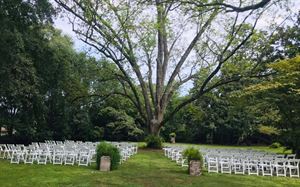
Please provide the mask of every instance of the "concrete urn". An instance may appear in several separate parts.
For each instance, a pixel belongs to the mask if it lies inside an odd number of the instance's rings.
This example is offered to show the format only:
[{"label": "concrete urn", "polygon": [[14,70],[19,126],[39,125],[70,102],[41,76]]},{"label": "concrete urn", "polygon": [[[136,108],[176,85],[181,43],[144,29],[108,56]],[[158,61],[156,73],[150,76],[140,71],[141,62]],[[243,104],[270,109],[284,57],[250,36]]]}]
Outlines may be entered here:
[{"label": "concrete urn", "polygon": [[175,137],[171,137],[171,143],[173,144],[177,143],[175,141]]},{"label": "concrete urn", "polygon": [[189,164],[189,174],[192,176],[200,176],[202,174],[201,169],[201,162],[198,160],[191,160]]},{"label": "concrete urn", "polygon": [[109,156],[102,156],[100,160],[100,166],[99,170],[102,171],[110,171],[111,165],[111,160]]}]

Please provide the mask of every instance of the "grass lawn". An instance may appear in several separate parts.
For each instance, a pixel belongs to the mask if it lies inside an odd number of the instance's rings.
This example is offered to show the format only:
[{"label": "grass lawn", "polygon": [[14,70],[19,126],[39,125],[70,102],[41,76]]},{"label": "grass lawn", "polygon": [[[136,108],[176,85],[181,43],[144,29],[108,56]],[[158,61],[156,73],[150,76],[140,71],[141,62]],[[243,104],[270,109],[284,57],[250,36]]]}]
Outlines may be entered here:
[{"label": "grass lawn", "polygon": [[158,186],[194,186],[209,187],[215,186],[242,187],[251,186],[256,187],[260,186],[267,187],[285,186],[294,187],[300,187],[300,178],[295,178],[271,177],[239,175],[204,173],[204,175],[199,177],[192,177],[187,174],[186,168],[182,168],[164,156],[162,151],[152,150],[139,150],[139,153],[131,158],[125,163],[120,166],[118,170],[112,171],[107,173],[96,171],[95,166],[85,167],[74,166],[42,165],[27,165],[21,164],[17,165],[11,164],[6,160],[0,160],[0,186],[5,187],[36,186],[40,187],[53,186],[78,186],[82,187],[87,186],[147,186],[151,187]]},{"label": "grass lawn", "polygon": [[[202,144],[194,144],[180,143],[176,143],[176,146],[191,146],[195,147],[212,148],[222,148],[239,149],[253,149],[263,151],[276,153],[281,154],[290,154],[291,152],[291,150],[285,150],[285,147],[273,148],[268,147],[270,146],[245,146],[229,145],[223,146],[225,145],[220,145]],[[172,144],[170,143],[164,143],[165,146],[172,146]],[[143,146],[143,143],[139,143],[139,146]],[[145,142],[144,145],[145,146],[146,146]]]}]

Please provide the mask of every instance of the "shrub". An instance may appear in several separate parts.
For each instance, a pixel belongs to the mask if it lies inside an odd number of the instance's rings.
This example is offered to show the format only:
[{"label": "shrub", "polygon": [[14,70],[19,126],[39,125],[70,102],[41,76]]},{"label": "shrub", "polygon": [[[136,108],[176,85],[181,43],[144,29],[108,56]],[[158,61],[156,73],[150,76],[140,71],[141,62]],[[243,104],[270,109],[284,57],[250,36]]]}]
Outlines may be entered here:
[{"label": "shrub", "polygon": [[169,137],[172,138],[176,138],[176,134],[177,133],[173,132],[169,134]]},{"label": "shrub", "polygon": [[97,165],[97,169],[101,168],[100,167],[100,161],[102,156],[109,156],[111,160],[111,170],[117,169],[118,166],[121,158],[119,150],[114,146],[110,144],[105,142],[101,142],[97,147],[96,153],[97,155],[97,159],[96,161]]},{"label": "shrub", "polygon": [[162,148],[163,140],[161,137],[153,135],[149,135],[145,140],[148,148],[160,149]]},{"label": "shrub", "polygon": [[183,155],[185,157],[188,159],[188,163],[190,163],[191,160],[199,160],[201,164],[201,167],[203,167],[203,157],[201,153],[200,153],[198,149],[191,147],[192,148],[188,148],[184,150]]},{"label": "shrub", "polygon": [[277,148],[281,147],[281,144],[279,142],[275,142],[273,143],[268,147],[273,148]]}]

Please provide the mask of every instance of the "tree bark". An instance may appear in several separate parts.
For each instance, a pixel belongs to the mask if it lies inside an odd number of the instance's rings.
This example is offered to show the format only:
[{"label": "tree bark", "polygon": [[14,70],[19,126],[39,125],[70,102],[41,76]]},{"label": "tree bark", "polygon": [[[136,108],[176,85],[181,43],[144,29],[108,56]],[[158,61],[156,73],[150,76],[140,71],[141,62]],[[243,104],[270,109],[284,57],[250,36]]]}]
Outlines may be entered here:
[{"label": "tree bark", "polygon": [[155,136],[159,136],[161,127],[161,121],[160,121],[156,119],[152,119],[150,122],[149,126],[149,130],[150,134]]}]

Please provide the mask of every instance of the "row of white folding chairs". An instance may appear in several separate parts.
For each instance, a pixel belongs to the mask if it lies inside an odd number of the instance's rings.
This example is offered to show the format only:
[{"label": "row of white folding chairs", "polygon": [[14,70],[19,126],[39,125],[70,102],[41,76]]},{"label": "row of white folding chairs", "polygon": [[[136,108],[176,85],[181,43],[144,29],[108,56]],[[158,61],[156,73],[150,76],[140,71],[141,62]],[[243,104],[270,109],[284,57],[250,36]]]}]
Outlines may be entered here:
[{"label": "row of white folding chairs", "polygon": [[15,144],[17,145],[11,144],[0,144],[0,158],[4,159],[5,158],[10,159],[13,151],[16,150],[23,151],[25,148],[25,146],[21,144]]},{"label": "row of white folding chairs", "polygon": [[135,154],[136,154],[136,153],[132,147],[119,147],[119,149],[121,157],[120,162],[121,164],[126,161],[132,156]]},{"label": "row of white folding chairs", "polygon": [[94,162],[93,158],[95,158],[95,151],[87,149],[81,149],[80,151],[76,152],[72,150],[63,150],[55,149],[52,153],[47,149],[39,149],[35,150],[29,150],[23,151],[17,150],[13,150],[11,154],[10,161],[11,163],[20,164],[18,163],[23,162],[26,164],[32,164],[35,162],[38,164],[48,164],[46,163],[58,164],[73,165],[77,162],[79,166],[87,166],[93,162]]},{"label": "row of white folding chairs", "polygon": [[[209,159],[205,156],[205,165],[209,172],[215,172],[228,173],[243,174],[247,173],[250,175],[254,174],[259,175],[260,171],[264,176],[270,176],[274,175],[279,176],[287,176],[287,172],[291,177],[299,177],[299,160],[295,160],[295,154],[286,155],[280,155],[258,151],[246,150],[232,150],[230,154],[234,153],[240,157],[232,157],[227,151],[223,156],[219,156],[209,157]],[[182,151],[186,148],[182,147],[167,147],[163,148],[165,156],[166,156],[172,160],[176,161],[176,163],[182,166],[188,166],[187,159],[182,156]],[[221,153],[218,150],[217,153]],[[282,162],[283,159],[286,162]],[[258,160],[263,159],[260,161]]]},{"label": "row of white folding chairs", "polygon": [[255,175],[259,175],[260,173],[264,176],[282,176],[286,177],[288,175],[291,177],[299,177],[299,165],[300,159],[271,159],[252,157],[233,157],[223,156],[207,155],[206,158],[208,172],[216,172],[227,173]]},{"label": "row of white folding chairs", "polygon": [[110,143],[118,148],[120,152],[121,158],[120,162],[121,164],[127,160],[132,156],[135,154],[137,154],[138,148],[137,144],[136,143],[120,142],[108,142]]},{"label": "row of white folding chairs", "polygon": [[185,158],[182,154],[182,153],[184,149],[183,147],[165,147],[164,149],[163,147],[164,153],[164,155],[169,158],[173,161],[175,161],[177,164],[182,166],[183,167],[187,167],[188,165],[187,160],[188,162],[187,158]]},{"label": "row of white folding chairs", "polygon": [[[36,161],[39,164],[45,164],[48,162],[55,164],[59,164],[74,165],[75,161],[79,165],[86,165],[86,166],[95,161],[95,157],[96,155],[95,150],[97,143],[92,142],[84,143],[78,143],[77,141],[75,145],[73,142],[56,142],[54,143],[49,141],[45,143],[33,143],[27,147],[20,145],[16,148],[18,146],[12,145],[0,145],[0,157],[2,152],[2,158],[6,158],[11,160],[11,163],[18,163],[23,162],[27,164],[31,164]],[[125,161],[133,155],[137,153],[137,145],[135,144],[124,143],[120,144],[116,144],[121,154],[121,163]]]}]

